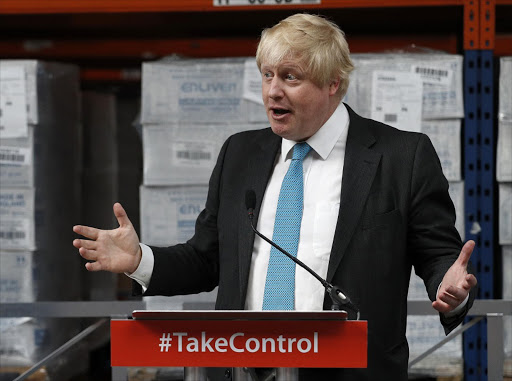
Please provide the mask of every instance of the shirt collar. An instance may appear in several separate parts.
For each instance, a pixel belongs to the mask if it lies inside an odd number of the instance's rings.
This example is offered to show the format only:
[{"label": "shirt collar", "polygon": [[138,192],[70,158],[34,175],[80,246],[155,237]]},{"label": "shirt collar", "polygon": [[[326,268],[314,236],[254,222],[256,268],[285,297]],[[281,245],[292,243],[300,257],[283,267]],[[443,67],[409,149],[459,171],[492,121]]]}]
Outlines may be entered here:
[{"label": "shirt collar", "polygon": [[[324,125],[311,137],[306,141],[317,154],[324,160],[326,160],[344,131],[348,126],[349,119],[348,112],[344,104],[341,103]],[[286,160],[289,156],[293,147],[297,142],[291,140],[287,140],[283,138],[282,141],[281,149],[283,160]]]}]

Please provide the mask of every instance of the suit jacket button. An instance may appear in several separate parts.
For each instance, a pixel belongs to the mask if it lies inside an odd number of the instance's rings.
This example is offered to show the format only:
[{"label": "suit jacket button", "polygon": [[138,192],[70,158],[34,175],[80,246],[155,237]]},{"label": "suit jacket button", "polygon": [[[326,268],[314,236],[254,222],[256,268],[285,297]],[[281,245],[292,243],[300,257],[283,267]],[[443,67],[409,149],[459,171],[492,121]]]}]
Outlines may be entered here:
[{"label": "suit jacket button", "polygon": [[226,369],[225,372],[224,376],[225,376],[226,379],[231,379],[231,371],[230,369]]}]

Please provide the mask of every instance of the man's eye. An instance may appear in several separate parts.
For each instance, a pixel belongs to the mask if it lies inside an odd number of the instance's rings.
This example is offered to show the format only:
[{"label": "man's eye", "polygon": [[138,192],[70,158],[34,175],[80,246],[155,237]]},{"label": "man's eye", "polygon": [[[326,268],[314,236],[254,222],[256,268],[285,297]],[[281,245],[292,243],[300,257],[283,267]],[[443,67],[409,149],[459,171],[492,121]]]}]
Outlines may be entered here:
[{"label": "man's eye", "polygon": [[264,74],[263,72],[263,77],[266,78],[271,78],[272,76],[273,75],[269,72],[265,72]]},{"label": "man's eye", "polygon": [[287,74],[286,77],[287,80],[295,80],[296,78],[295,76],[291,74]]}]

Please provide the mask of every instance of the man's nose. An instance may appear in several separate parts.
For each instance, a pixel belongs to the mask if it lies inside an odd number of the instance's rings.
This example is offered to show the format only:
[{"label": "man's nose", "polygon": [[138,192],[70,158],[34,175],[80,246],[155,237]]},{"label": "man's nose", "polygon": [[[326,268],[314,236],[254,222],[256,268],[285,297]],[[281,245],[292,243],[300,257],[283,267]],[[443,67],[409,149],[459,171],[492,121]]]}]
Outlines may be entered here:
[{"label": "man's nose", "polygon": [[283,96],[283,91],[282,84],[279,78],[275,77],[271,80],[269,91],[269,97],[274,98],[279,98]]}]

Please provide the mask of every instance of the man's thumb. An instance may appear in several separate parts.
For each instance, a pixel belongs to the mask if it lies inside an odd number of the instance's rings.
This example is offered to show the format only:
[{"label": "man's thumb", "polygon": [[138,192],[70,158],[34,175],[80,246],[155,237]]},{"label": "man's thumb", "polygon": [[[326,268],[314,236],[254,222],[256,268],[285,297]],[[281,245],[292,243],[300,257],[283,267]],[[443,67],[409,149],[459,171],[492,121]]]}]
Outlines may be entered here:
[{"label": "man's thumb", "polygon": [[114,214],[120,226],[121,227],[131,226],[131,222],[126,213],[124,209],[120,203],[115,203],[113,207]]},{"label": "man's thumb", "polygon": [[465,244],[461,250],[461,252],[458,259],[461,265],[466,267],[468,263],[475,246],[475,242],[471,240],[470,240],[465,243]]}]

